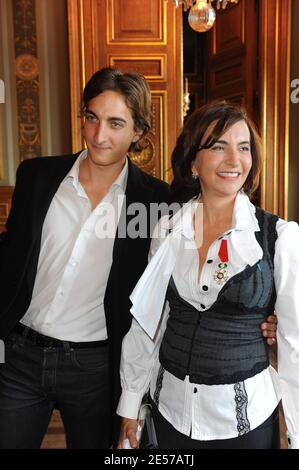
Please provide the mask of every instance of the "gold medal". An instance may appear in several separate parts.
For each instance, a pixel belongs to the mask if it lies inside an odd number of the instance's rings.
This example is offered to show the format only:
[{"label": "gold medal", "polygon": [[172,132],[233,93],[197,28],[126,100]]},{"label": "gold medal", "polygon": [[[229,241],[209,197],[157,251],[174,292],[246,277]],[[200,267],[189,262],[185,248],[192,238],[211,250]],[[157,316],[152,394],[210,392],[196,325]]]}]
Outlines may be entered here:
[{"label": "gold medal", "polygon": [[221,284],[227,281],[229,277],[227,273],[227,270],[221,267],[222,263],[221,262],[218,266],[219,269],[216,270],[214,276],[213,276],[215,281],[219,284]]},{"label": "gold medal", "polygon": [[228,280],[229,276],[227,273],[228,261],[228,257],[227,240],[222,240],[218,254],[219,259],[220,257],[221,263],[218,264],[218,268],[215,272],[214,276],[213,277],[217,284],[222,284],[226,282]]}]

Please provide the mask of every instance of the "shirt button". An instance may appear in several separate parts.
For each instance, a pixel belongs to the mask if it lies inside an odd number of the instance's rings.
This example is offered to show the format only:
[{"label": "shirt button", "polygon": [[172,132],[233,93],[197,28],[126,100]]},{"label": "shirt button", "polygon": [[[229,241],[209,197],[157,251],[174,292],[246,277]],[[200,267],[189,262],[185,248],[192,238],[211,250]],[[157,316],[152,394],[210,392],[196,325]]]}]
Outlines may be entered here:
[{"label": "shirt button", "polygon": [[208,291],[208,286],[204,285],[203,287],[202,285],[202,290],[204,291]]},{"label": "shirt button", "polygon": [[212,264],[213,262],[213,260],[209,259],[207,262],[208,264]]},{"label": "shirt button", "polygon": [[201,308],[204,309],[206,309],[206,306],[203,304],[201,304]]},{"label": "shirt button", "polygon": [[195,387],[193,391],[193,393],[197,393],[197,391],[198,391],[196,387]]}]

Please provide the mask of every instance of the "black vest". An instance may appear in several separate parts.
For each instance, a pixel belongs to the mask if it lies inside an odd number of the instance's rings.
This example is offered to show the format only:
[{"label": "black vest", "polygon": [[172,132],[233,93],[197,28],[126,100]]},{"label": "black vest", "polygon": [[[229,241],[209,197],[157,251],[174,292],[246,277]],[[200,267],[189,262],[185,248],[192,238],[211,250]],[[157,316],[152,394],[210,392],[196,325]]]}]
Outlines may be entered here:
[{"label": "black vest", "polygon": [[182,380],[188,375],[190,382],[210,385],[235,383],[251,377],[262,371],[269,365],[266,342],[261,334],[260,325],[264,320],[266,316],[273,313],[276,297],[273,275],[273,263],[275,244],[277,238],[276,225],[278,217],[257,208],[256,215],[261,231],[255,233],[256,238],[263,250],[263,258],[252,267],[248,266],[241,272],[230,278],[220,291],[214,304],[208,310],[201,312],[180,297],[172,278],[168,286],[167,297],[170,307],[170,312],[164,337],[161,345],[159,357],[162,367]]}]

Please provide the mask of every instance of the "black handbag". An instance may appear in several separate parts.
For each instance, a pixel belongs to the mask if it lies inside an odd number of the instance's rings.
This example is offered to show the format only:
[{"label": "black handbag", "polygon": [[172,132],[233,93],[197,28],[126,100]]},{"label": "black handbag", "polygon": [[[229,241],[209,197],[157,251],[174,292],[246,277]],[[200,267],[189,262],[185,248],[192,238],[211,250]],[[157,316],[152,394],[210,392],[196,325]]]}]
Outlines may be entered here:
[{"label": "black handbag", "polygon": [[141,405],[140,414],[144,421],[139,447],[141,449],[158,449],[158,445],[155,427],[153,418],[152,413],[152,407],[147,396],[145,402]]}]

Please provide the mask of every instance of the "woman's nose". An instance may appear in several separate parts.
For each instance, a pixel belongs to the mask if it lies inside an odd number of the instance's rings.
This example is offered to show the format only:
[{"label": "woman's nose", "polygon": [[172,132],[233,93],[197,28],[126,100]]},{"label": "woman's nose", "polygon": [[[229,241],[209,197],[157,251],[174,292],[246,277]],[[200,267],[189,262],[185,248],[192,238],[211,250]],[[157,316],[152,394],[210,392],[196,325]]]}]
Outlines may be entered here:
[{"label": "woman's nose", "polygon": [[232,148],[228,148],[226,154],[226,160],[228,164],[235,165],[238,163],[239,159],[239,154],[237,150],[237,149]]}]

